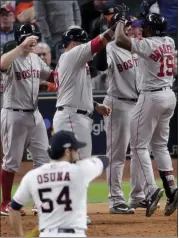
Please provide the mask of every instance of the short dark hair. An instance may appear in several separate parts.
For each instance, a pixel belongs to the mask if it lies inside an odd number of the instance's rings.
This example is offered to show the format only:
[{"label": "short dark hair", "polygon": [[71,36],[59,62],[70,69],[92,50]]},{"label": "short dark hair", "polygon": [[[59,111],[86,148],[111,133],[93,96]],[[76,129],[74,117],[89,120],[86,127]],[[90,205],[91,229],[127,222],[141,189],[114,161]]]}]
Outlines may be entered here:
[{"label": "short dark hair", "polygon": [[60,159],[64,156],[65,152],[66,149],[69,149],[70,151],[74,150],[72,148],[65,148],[59,151],[58,159]]},{"label": "short dark hair", "polygon": [[71,42],[71,41],[67,43],[62,44],[64,45],[62,46],[66,49],[69,45]]},{"label": "short dark hair", "polygon": [[59,156],[58,154],[59,159],[64,156],[65,150],[65,148],[59,151]]}]

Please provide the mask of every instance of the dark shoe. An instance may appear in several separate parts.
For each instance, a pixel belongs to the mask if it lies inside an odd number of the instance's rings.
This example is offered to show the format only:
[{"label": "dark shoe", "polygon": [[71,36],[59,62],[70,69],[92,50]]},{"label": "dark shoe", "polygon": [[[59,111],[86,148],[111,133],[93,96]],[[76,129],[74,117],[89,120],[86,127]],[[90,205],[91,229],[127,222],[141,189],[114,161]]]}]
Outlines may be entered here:
[{"label": "dark shoe", "polygon": [[155,211],[157,209],[157,205],[159,201],[162,197],[164,192],[164,190],[160,188],[159,187],[156,191],[151,197],[148,201],[148,204],[146,212],[146,216],[148,217],[152,216],[152,215]]},{"label": "dark shoe", "polygon": [[[129,208],[135,208],[133,209],[142,208],[147,209],[148,205],[148,203],[146,199],[145,199],[141,201],[136,201],[129,203]],[[160,208],[160,203],[158,203],[157,206],[157,208]]]},{"label": "dark shoe", "polygon": [[169,216],[174,213],[174,212],[177,208],[178,204],[178,187],[173,193],[171,198],[166,200],[168,201],[167,202],[165,207],[164,214],[165,216]]},{"label": "dark shoe", "polygon": [[130,207],[126,204],[120,204],[112,208],[110,208],[110,213],[113,214],[134,214],[135,213],[135,209],[131,208],[128,208]]}]

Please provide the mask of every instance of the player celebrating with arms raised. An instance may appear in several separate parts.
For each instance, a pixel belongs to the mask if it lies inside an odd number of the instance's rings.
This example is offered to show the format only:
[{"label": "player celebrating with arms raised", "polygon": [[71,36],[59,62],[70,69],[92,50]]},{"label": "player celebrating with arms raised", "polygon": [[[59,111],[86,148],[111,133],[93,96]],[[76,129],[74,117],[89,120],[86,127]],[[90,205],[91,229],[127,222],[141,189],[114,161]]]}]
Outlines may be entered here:
[{"label": "player celebrating with arms raised", "polygon": [[[97,69],[103,71],[107,69],[109,87],[107,91],[107,95],[104,100],[105,104],[112,108],[112,112],[110,116],[104,118],[106,130],[107,142],[107,155],[110,161],[109,166],[107,169],[107,178],[109,193],[109,197],[108,195],[110,213],[117,214],[134,214],[134,209],[129,208],[125,200],[121,185],[125,163],[127,149],[130,141],[130,122],[132,113],[138,98],[136,76],[138,64],[138,59],[137,54],[133,55],[128,51],[117,46],[114,40],[107,45],[106,49],[104,49],[96,55],[96,65]],[[131,22],[127,21],[124,30],[126,35],[129,35],[131,27]],[[143,200],[145,197],[141,187],[141,192],[139,187],[137,193],[139,199]],[[109,23],[110,25],[119,18],[119,14],[115,14]],[[135,179],[140,186],[141,179]],[[135,164],[136,170],[139,165]]]},{"label": "player celebrating with arms raised", "polygon": [[[93,102],[92,87],[92,81],[89,69],[88,62],[92,60],[94,54],[99,51],[109,43],[113,39],[116,26],[116,24],[108,30],[94,39],[90,41],[86,32],[79,27],[71,27],[68,31],[64,33],[62,39],[65,49],[65,53],[61,55],[56,68],[56,80],[55,78],[57,89],[57,101],[56,105],[57,109],[53,119],[53,127],[55,132],[57,132],[64,129],[75,133],[78,139],[85,142],[86,146],[80,149],[79,152],[80,159],[82,159],[90,157],[92,152],[92,143],[91,139],[92,125],[91,113],[95,110],[104,116],[110,115],[111,109],[107,106]],[[87,218],[87,223],[90,224],[91,222],[89,218]]]},{"label": "player celebrating with arms raised", "polygon": [[149,143],[151,142],[152,153],[157,161],[160,176],[166,193],[167,199],[164,215],[169,216],[176,210],[178,198],[178,190],[174,180],[172,162],[167,146],[169,135],[169,124],[170,120],[173,115],[176,104],[176,98],[174,93],[171,89],[171,85],[173,80],[173,69],[174,59],[173,55],[175,46],[174,47],[174,42],[171,38],[166,36],[167,23],[164,17],[158,14],[151,14],[147,15],[143,23],[143,34],[145,38],[131,39],[124,34],[124,24],[126,12],[126,6],[123,6],[121,21],[117,26],[115,38],[118,45],[123,48],[127,49],[133,53],[137,53],[139,57],[139,68],[141,80],[141,92],[134,112],[132,117],[131,128],[131,160],[139,160],[145,179],[145,192],[148,205],[146,212],[146,216],[151,216],[157,208],[157,204],[163,194],[163,189],[157,187],[154,176],[150,157],[148,149]]},{"label": "player celebrating with arms raised", "polygon": [[56,132],[63,129],[67,130],[72,131],[76,134],[78,139],[82,141],[86,142],[86,146],[78,151],[81,159],[91,156],[92,148],[91,136],[92,126],[92,121],[89,115],[95,110],[103,115],[110,115],[111,109],[104,105],[95,103],[93,106],[92,85],[92,80],[90,75],[89,68],[87,62],[91,61],[95,53],[99,51],[104,47],[112,40],[114,35],[115,25],[105,32],[94,39],[89,41],[87,33],[83,29],[75,27],[71,29],[64,33],[63,37],[63,41],[65,49],[65,53],[61,55],[56,70],[58,74],[56,80],[58,90],[57,95],[57,105],[56,103],[57,110],[54,117],[53,122],[54,131]]},{"label": "player celebrating with arms raised", "polygon": [[78,149],[83,148],[87,144],[77,140],[73,132],[66,131],[59,131],[51,138],[49,154],[52,159],[51,163],[49,163],[27,173],[22,180],[19,188],[13,198],[11,205],[10,220],[15,232],[18,237],[24,236],[19,211],[23,205],[25,205],[29,200],[33,199],[38,210],[40,237],[85,237],[87,207],[87,187],[91,181],[102,173],[103,169],[108,166],[108,159],[104,156],[97,158],[91,158],[78,161],[79,159]]}]

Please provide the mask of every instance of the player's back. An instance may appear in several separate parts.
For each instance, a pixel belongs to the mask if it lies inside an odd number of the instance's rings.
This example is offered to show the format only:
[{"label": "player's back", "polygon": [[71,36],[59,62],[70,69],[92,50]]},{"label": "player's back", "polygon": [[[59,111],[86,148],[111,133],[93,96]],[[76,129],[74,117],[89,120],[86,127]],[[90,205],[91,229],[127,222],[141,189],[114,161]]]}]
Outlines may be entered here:
[{"label": "player's back", "polygon": [[171,86],[173,81],[173,70],[174,58],[173,54],[175,46],[174,45],[174,40],[169,37],[151,37],[147,38],[140,38],[135,40],[135,42],[133,39],[132,48],[132,52],[136,53],[140,56],[139,59],[139,72],[138,76],[141,77],[142,86],[141,87],[142,90],[151,90]]},{"label": "player's back", "polygon": [[86,203],[87,189],[88,184],[85,179],[85,176],[83,172],[77,164],[71,164],[67,162],[55,162],[53,163],[46,164],[39,168],[33,171],[31,175],[32,177],[30,188],[31,193],[36,205],[38,210],[39,220],[39,229],[62,228],[67,228],[86,229],[86,211],[87,207]]}]

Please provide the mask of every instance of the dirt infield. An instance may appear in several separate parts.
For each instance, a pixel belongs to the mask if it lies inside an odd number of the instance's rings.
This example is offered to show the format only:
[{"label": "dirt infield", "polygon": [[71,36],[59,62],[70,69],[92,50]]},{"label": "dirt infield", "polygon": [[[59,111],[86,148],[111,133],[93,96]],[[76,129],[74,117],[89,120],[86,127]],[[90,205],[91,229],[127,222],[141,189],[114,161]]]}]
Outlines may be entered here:
[{"label": "dirt infield", "polygon": [[[104,237],[111,236],[124,236],[143,237],[148,236],[159,237],[163,236],[167,237],[172,236],[177,236],[177,215],[176,211],[171,217],[163,217],[163,209],[165,204],[161,204],[161,208],[150,218],[145,217],[145,210],[140,209],[136,211],[135,215],[115,215],[109,214],[108,208],[108,204],[88,204],[88,213],[92,220],[92,225],[89,225],[87,232],[88,236]],[[29,209],[26,216],[22,218],[25,233],[30,232],[37,224],[37,217],[33,216]],[[10,226],[9,225],[9,221],[7,217],[1,217],[1,237],[10,237],[14,235]],[[16,174],[15,182],[18,183],[26,172],[32,168],[32,162],[27,162],[22,164],[21,171],[17,176]],[[129,173],[130,165],[129,161],[127,161],[124,173],[124,180],[129,180]],[[173,166],[175,169],[175,177],[177,174],[177,160],[173,160]],[[158,178],[158,172],[154,160],[153,165],[156,177]],[[97,180],[104,180],[106,174],[104,174]]]},{"label": "dirt infield", "polygon": [[[170,217],[163,217],[163,209],[158,210],[150,219],[145,216],[145,210],[137,210],[135,215],[113,215],[108,213],[108,204],[96,204],[94,205],[88,205],[88,213],[92,220],[92,225],[89,225],[87,232],[88,236],[104,237],[111,236],[126,236],[143,237],[148,236],[159,237],[177,236],[177,213],[175,213]],[[37,217],[32,216],[29,210],[27,216],[23,217],[23,225],[25,233],[30,232],[37,224]],[[13,233],[9,225],[8,217],[1,217],[1,237],[13,236]]]}]

